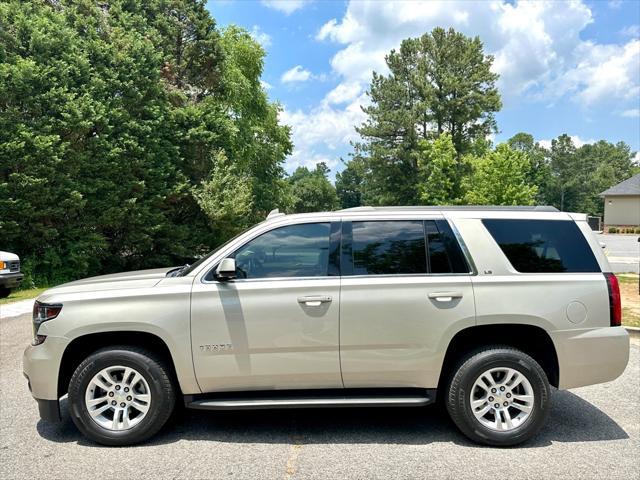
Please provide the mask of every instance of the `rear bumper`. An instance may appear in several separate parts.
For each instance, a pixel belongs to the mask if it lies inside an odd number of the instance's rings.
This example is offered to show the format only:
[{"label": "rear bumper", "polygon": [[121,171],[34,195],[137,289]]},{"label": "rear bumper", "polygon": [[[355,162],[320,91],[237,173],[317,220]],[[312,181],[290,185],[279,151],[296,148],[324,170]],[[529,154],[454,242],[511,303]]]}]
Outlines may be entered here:
[{"label": "rear bumper", "polygon": [[24,273],[9,273],[5,274],[0,274],[0,287],[7,288],[15,288],[19,287],[24,277]]},{"label": "rear bumper", "polygon": [[559,370],[559,388],[564,389],[573,388],[612,381],[622,374],[627,365],[629,358],[629,335],[623,327],[606,327],[602,328],[583,330],[568,330],[551,332],[550,334],[555,345],[558,358]]}]

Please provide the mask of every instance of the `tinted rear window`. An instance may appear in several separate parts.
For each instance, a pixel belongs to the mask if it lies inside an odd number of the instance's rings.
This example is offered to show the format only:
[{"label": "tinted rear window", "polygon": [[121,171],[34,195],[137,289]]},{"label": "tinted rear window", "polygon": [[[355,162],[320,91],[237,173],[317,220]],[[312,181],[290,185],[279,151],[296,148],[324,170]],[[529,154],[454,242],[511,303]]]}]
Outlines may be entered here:
[{"label": "tinted rear window", "polygon": [[429,256],[429,272],[442,274],[451,273],[469,273],[470,269],[465,260],[460,247],[448,223],[444,220],[429,221],[425,221],[425,230],[427,237]]},{"label": "tinted rear window", "polygon": [[573,221],[484,219],[483,223],[517,271],[525,273],[587,272],[599,272],[600,268],[585,238],[577,226]]},{"label": "tinted rear window", "polygon": [[437,273],[441,274],[454,273],[468,273],[469,269],[458,243],[447,222],[443,220],[411,220],[401,221],[367,221],[343,222],[342,253],[342,275],[399,275]]},{"label": "tinted rear window", "polygon": [[423,221],[373,221],[369,222],[352,222],[353,275],[388,274],[423,274],[427,272],[426,261],[426,249],[423,225]]}]

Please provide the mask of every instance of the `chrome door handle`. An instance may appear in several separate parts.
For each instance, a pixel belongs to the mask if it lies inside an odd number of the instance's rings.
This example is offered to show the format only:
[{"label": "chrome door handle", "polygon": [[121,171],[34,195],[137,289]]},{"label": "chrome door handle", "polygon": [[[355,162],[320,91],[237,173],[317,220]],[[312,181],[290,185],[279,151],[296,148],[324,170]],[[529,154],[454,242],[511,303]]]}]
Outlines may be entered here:
[{"label": "chrome door handle", "polygon": [[463,298],[463,293],[455,291],[447,291],[445,292],[434,292],[428,294],[428,298],[433,299],[439,302],[451,302],[454,298]]},{"label": "chrome door handle", "polygon": [[298,303],[304,304],[307,306],[319,306],[323,303],[328,303],[332,301],[332,296],[315,295],[313,296],[302,296],[297,299]]}]

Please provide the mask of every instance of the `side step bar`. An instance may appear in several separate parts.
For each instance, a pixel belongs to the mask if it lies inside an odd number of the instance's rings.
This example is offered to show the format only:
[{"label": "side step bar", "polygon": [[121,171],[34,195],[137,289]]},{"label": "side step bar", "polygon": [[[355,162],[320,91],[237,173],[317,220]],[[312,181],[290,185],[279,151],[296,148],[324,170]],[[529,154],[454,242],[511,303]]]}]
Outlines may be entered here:
[{"label": "side step bar", "polygon": [[317,391],[298,392],[294,394],[281,392],[247,392],[247,396],[237,392],[232,396],[228,394],[196,395],[185,395],[185,404],[187,408],[207,410],[247,410],[270,409],[305,408],[377,407],[396,406],[400,407],[425,406],[434,402],[436,397],[435,390],[415,389],[411,394],[385,393],[378,392],[368,394],[364,392],[359,392],[352,395],[344,391],[339,394],[321,393]]}]

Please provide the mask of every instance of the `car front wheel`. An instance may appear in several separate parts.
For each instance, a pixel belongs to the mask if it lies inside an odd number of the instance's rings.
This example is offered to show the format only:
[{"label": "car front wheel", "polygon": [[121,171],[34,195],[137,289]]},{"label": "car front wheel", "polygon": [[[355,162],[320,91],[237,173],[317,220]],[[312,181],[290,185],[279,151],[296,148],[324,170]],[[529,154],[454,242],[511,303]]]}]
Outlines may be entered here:
[{"label": "car front wheel", "polygon": [[492,347],[474,353],[461,363],[454,373],[447,392],[447,408],[453,421],[464,434],[475,442],[495,446],[510,446],[524,442],[535,436],[545,422],[549,412],[550,387],[544,370],[533,358],[519,350],[506,347]]},{"label": "car front wheel", "polygon": [[156,433],[166,422],[172,413],[175,402],[175,392],[170,372],[164,361],[152,352],[127,346],[120,346],[99,350],[84,360],[76,369],[69,384],[69,403],[71,416],[75,424],[84,435],[101,444],[114,446],[129,445],[144,441]]}]

